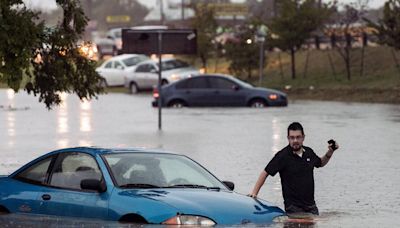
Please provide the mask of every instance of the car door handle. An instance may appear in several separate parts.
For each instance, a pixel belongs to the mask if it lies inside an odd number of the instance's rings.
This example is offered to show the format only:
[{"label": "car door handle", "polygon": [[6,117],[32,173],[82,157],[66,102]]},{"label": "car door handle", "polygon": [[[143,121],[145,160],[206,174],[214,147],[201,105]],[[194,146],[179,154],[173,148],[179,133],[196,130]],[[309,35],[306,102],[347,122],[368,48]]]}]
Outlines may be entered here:
[{"label": "car door handle", "polygon": [[219,90],[215,90],[214,92],[215,94],[219,94],[220,93]]},{"label": "car door handle", "polygon": [[186,94],[190,94],[191,92],[192,91],[186,90]]},{"label": "car door handle", "polygon": [[51,199],[51,196],[48,194],[44,194],[43,196],[42,194],[42,199],[46,201]]}]

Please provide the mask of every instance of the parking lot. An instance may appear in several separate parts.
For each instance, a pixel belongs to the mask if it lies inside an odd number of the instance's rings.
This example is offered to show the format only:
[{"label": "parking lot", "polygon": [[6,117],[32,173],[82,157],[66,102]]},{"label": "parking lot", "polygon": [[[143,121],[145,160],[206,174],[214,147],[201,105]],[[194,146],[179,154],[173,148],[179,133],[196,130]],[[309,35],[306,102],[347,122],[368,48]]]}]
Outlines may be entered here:
[{"label": "parking lot", "polygon": [[[317,222],[317,227],[393,227],[400,225],[396,218],[400,212],[400,179],[398,175],[400,158],[398,139],[400,124],[400,108],[395,105],[329,102],[291,101],[288,107],[259,109],[241,108],[197,108],[163,109],[163,130],[158,132],[157,123],[158,110],[151,107],[152,97],[148,94],[131,95],[127,94],[111,94],[100,96],[98,100],[87,102],[81,102],[73,95],[64,95],[64,104],[50,111],[37,102],[37,98],[23,94],[14,94],[7,90],[0,90],[0,153],[2,158],[0,162],[0,174],[9,174],[23,164],[44,153],[59,148],[81,146],[126,147],[141,147],[162,149],[187,155],[200,163],[223,180],[233,181],[236,185],[236,191],[243,194],[249,194],[259,173],[276,152],[287,144],[286,127],[293,121],[300,121],[305,128],[305,145],[312,147],[321,156],[327,151],[327,140],[334,138],[339,142],[341,149],[337,151],[328,166],[315,171],[316,192],[315,197],[322,216]],[[278,176],[268,179],[259,196],[283,208],[280,184],[280,180]]]}]

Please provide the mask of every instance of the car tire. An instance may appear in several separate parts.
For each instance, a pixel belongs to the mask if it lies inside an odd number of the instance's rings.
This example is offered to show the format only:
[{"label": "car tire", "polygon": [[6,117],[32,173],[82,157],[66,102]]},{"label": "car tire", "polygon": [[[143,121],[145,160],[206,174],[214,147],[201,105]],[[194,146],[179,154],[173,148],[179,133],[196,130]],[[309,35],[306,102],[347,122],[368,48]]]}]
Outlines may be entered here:
[{"label": "car tire", "polygon": [[170,83],[165,79],[164,78],[161,82],[161,86],[167,85]]},{"label": "car tire", "polygon": [[0,207],[0,215],[3,215],[11,213],[5,208],[1,206]]},{"label": "car tire", "polygon": [[169,101],[168,107],[173,108],[182,108],[187,106],[187,105],[184,101],[180,100],[174,100],[170,102]]},{"label": "car tire", "polygon": [[132,82],[133,83],[130,83],[129,89],[131,94],[137,94],[139,91],[139,89],[136,83]]},{"label": "car tire", "polygon": [[249,102],[249,106],[253,108],[264,108],[268,106],[266,101],[262,99],[254,99]]}]

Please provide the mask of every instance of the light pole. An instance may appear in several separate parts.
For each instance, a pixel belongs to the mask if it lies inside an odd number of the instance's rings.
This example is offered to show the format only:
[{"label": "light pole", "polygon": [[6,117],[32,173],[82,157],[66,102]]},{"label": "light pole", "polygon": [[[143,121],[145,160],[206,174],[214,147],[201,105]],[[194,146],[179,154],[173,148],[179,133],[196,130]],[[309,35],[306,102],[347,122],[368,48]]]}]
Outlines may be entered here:
[{"label": "light pole", "polygon": [[259,85],[260,87],[262,83],[264,64],[264,47],[265,39],[267,31],[267,27],[265,26],[261,26],[258,30],[255,38],[257,42],[258,42],[260,46],[259,59]]}]

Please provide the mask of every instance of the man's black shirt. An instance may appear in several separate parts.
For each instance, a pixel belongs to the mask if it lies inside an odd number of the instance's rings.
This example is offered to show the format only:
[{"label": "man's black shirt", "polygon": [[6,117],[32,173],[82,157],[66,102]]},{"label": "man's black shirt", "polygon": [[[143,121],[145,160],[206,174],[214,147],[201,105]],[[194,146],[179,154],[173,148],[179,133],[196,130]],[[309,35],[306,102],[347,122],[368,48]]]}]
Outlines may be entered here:
[{"label": "man's black shirt", "polygon": [[311,148],[303,146],[303,153],[302,157],[294,153],[291,147],[288,145],[276,154],[272,160],[268,164],[265,168],[265,170],[269,175],[274,176],[278,171],[281,179],[283,197],[285,206],[294,205],[302,207],[303,206],[310,206],[315,204],[314,197],[314,180],[313,173],[314,167],[321,167],[321,159],[314,152]]}]

